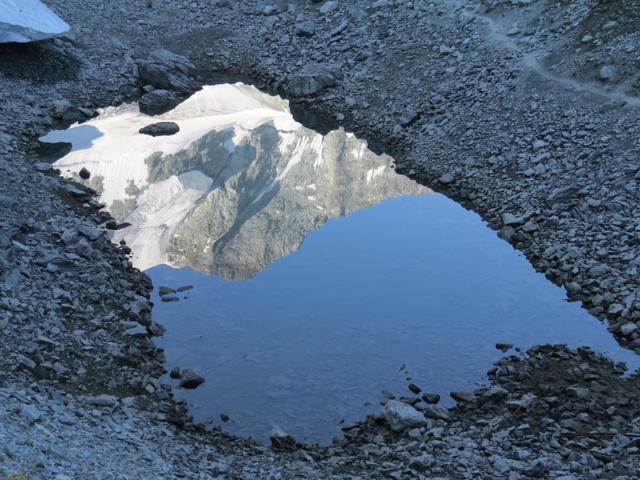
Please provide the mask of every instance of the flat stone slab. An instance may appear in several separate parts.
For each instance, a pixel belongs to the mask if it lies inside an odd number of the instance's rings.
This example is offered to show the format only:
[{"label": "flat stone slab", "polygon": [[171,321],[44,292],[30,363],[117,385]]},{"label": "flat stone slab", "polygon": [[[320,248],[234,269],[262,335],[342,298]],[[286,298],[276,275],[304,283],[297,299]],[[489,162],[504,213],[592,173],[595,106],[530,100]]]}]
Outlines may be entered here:
[{"label": "flat stone slab", "polygon": [[39,0],[2,0],[0,11],[0,43],[7,43],[11,42],[24,43],[42,40],[58,36],[71,30],[69,25]]}]

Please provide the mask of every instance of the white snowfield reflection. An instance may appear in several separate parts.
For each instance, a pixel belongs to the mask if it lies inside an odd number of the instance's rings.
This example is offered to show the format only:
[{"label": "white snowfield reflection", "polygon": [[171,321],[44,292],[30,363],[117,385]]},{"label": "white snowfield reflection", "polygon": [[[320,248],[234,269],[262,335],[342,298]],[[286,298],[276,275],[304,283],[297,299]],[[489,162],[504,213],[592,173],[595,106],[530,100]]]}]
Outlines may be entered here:
[{"label": "white snowfield reflection", "polygon": [[[44,137],[44,141],[73,143],[73,150],[54,165],[73,177],[84,167],[93,174],[88,183],[101,193],[101,199],[118,219],[133,226],[115,233],[114,241],[124,239],[134,252],[134,263],[143,270],[161,264],[179,267],[189,266],[199,271],[236,279],[249,278],[282,256],[297,250],[308,233],[324,224],[329,218],[343,216],[393,196],[424,193],[429,190],[393,173],[390,156],[376,156],[366,148],[366,143],[343,131],[336,131],[323,136],[302,126],[293,119],[287,101],[261,93],[251,85],[228,85],[207,86],[170,112],[154,118],[141,114],[135,104],[106,109],[96,118],[66,131],[55,131]],[[157,121],[176,122],[181,129],[176,135],[153,137],[137,133],[140,128]]]}]

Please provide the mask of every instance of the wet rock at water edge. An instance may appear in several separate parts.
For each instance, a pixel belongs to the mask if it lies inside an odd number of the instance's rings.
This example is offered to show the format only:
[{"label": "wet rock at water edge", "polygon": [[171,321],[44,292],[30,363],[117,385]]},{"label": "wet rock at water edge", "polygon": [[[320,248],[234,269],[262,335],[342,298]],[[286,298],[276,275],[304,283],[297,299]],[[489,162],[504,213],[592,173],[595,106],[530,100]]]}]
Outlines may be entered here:
[{"label": "wet rock at water edge", "polygon": [[502,343],[498,342],[500,343],[496,343],[495,348],[503,352],[505,352],[513,348],[513,344],[507,343]]},{"label": "wet rock at water edge", "polygon": [[292,451],[297,450],[297,443],[294,437],[285,432],[280,426],[274,425],[270,434],[271,445],[274,450],[288,451]]},{"label": "wet rock at water edge", "polygon": [[228,415],[222,413],[220,416],[221,420],[226,423],[227,422],[231,419],[230,418]]},{"label": "wet rock at water edge", "polygon": [[409,384],[408,389],[412,392],[416,394],[417,394],[421,393],[422,389],[416,385],[412,383],[413,384]]},{"label": "wet rock at water edge", "polygon": [[295,32],[297,36],[304,37],[310,37],[315,34],[316,28],[315,22],[311,20],[307,20],[296,24],[295,28]]},{"label": "wet rock at water edge", "polygon": [[190,369],[184,369],[181,374],[179,386],[186,389],[194,389],[201,385],[205,380],[202,376]]},{"label": "wet rock at water edge", "polygon": [[178,296],[172,295],[164,295],[162,296],[161,297],[161,301],[164,302],[176,302],[180,301],[180,298]]},{"label": "wet rock at water edge", "polygon": [[159,293],[161,296],[166,295],[177,293],[175,292],[177,291],[169,287],[164,286],[160,286],[159,289]]},{"label": "wet rock at water edge", "polygon": [[451,398],[458,402],[465,403],[472,403],[475,398],[474,394],[467,392],[457,392],[455,391],[450,393]]},{"label": "wet rock at water edge", "polygon": [[422,396],[422,400],[427,403],[430,404],[437,404],[440,400],[440,395],[432,393],[424,393]]},{"label": "wet rock at water edge", "polygon": [[155,137],[160,136],[168,136],[173,135],[179,132],[180,130],[179,126],[174,122],[158,122],[146,126],[140,129],[139,133]]},{"label": "wet rock at water edge", "polygon": [[170,372],[170,377],[174,379],[178,379],[181,377],[182,373],[179,367],[174,367]]},{"label": "wet rock at water edge", "polygon": [[392,430],[398,432],[412,427],[423,426],[427,424],[427,420],[423,414],[411,406],[401,402],[393,400],[389,400],[383,408],[383,414],[389,425]]}]

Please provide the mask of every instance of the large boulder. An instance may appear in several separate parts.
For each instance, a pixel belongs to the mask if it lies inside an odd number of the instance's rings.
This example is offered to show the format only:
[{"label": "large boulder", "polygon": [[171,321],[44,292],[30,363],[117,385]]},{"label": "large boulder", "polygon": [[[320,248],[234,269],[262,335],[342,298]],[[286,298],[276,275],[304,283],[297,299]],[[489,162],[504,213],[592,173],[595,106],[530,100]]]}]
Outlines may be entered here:
[{"label": "large boulder", "polygon": [[0,5],[0,43],[16,42],[23,43],[42,40],[58,36],[69,31],[70,26],[39,0],[1,0]]},{"label": "large boulder", "polygon": [[289,76],[288,82],[289,86],[288,90],[291,95],[295,97],[303,97],[313,95],[328,87],[332,86],[336,84],[336,78],[334,74],[329,68],[319,65],[306,65],[299,71]]},{"label": "large boulder", "polygon": [[151,52],[147,59],[138,63],[139,76],[141,81],[144,85],[151,85],[159,89],[171,90],[186,94],[191,93],[198,89],[198,84],[190,76],[193,72],[195,68],[193,64],[184,57],[173,53],[165,49],[158,49]]}]

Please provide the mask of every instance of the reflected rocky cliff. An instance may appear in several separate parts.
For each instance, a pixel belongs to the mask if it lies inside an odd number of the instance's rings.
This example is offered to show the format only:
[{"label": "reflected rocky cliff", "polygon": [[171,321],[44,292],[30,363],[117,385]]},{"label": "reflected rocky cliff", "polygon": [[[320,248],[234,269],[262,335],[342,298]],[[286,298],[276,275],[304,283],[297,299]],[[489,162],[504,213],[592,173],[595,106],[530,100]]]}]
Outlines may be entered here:
[{"label": "reflected rocky cliff", "polygon": [[[425,193],[427,189],[393,172],[391,157],[376,155],[367,149],[366,143],[341,130],[323,136],[295,122],[285,101],[262,93],[250,86],[238,84],[206,87],[172,111],[159,117],[147,117],[130,105],[106,110],[96,119],[66,131],[53,132],[42,140],[52,142],[70,142],[74,149],[55,164],[63,173],[75,176],[84,167],[92,173],[91,184],[99,187],[102,200],[119,221],[128,222],[131,226],[115,233],[114,241],[124,239],[132,249],[136,266],[145,269],[161,264],[184,267],[234,280],[250,278],[280,258],[297,250],[308,234],[332,218],[344,216],[392,197]],[[172,121],[180,125],[180,132],[172,136],[152,137],[138,133],[139,128],[156,121]],[[86,134],[91,134],[91,144],[87,147]]]}]

